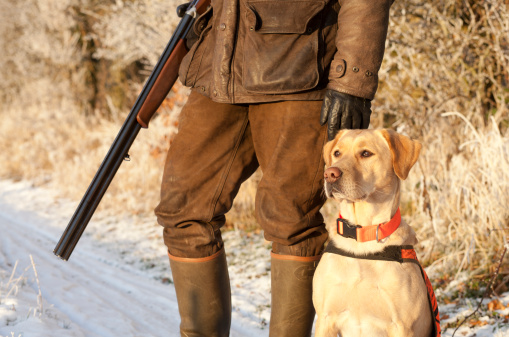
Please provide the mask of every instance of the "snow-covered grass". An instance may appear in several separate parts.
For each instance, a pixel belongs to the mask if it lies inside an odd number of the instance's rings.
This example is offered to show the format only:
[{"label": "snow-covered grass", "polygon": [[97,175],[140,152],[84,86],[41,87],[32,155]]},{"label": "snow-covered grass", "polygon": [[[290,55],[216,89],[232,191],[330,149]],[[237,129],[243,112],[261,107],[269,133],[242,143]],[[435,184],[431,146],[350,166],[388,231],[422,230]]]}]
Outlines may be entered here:
[{"label": "snow-covered grass", "polygon": [[59,336],[69,336],[69,321],[66,315],[58,311],[51,305],[45,309],[43,305],[43,298],[37,285],[37,277],[34,272],[35,268],[33,264],[26,266],[20,266],[25,268],[20,271],[16,268],[20,267],[17,260],[13,266],[8,263],[7,265],[0,264],[0,336],[12,337],[35,336],[42,336],[46,335]]}]

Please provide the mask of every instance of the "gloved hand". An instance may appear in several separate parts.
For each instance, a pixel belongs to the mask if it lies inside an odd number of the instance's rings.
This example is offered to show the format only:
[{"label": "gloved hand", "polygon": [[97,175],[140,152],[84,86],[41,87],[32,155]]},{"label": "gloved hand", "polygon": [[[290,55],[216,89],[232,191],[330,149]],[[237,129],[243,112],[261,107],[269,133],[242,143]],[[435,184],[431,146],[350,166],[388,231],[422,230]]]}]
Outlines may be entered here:
[{"label": "gloved hand", "polygon": [[320,120],[321,125],[327,124],[328,141],[333,140],[340,129],[367,129],[370,123],[371,107],[371,101],[367,99],[362,98],[339,92],[329,89],[326,93],[322,106]]}]

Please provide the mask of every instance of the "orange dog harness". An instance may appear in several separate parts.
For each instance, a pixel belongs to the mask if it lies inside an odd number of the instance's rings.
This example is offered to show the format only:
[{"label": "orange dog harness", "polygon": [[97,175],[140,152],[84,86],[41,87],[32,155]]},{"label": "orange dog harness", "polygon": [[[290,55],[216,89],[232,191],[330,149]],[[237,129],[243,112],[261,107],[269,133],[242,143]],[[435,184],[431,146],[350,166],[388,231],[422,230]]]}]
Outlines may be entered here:
[{"label": "orange dog harness", "polygon": [[420,267],[421,274],[426,285],[428,296],[428,300],[432,316],[433,336],[437,337],[441,337],[440,319],[437,301],[430,281],[425,271],[419,262],[415,251],[412,246],[387,246],[382,252],[367,254],[369,255],[356,255],[338,248],[330,241],[324,252],[340,255],[353,258],[362,259],[377,260],[392,261],[401,263],[406,262],[411,262],[416,264]]}]

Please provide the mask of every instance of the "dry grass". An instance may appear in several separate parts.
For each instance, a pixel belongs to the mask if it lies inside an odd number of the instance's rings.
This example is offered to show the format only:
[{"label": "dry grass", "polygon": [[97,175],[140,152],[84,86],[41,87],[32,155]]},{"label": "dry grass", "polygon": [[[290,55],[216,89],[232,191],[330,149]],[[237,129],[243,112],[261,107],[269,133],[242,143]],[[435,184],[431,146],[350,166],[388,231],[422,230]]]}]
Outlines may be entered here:
[{"label": "dry grass", "polygon": [[[506,232],[497,229],[508,229],[509,214],[509,135],[507,130],[509,121],[509,2],[502,0],[469,1],[455,0],[436,0],[424,3],[416,0],[401,0],[393,5],[386,55],[380,74],[380,87],[373,105],[372,127],[390,127],[421,141],[424,147],[421,157],[404,186],[402,206],[405,217],[418,232],[424,262],[432,265],[431,271],[456,274],[464,269],[473,274],[485,271],[495,253],[503,244]],[[117,132],[127,112],[124,105],[139,92],[142,82],[138,76],[119,77],[117,83],[101,82],[97,70],[108,68],[111,74],[128,73],[134,69],[145,75],[157,58],[168,38],[167,32],[175,25],[174,7],[178,3],[159,0],[127,1],[106,4],[100,1],[44,0],[6,0],[0,15],[0,46],[5,53],[0,62],[0,70],[6,79],[1,82],[2,128],[0,135],[0,178],[30,179],[37,185],[47,185],[60,189],[64,195],[79,200]],[[166,150],[175,131],[176,119],[186,96],[186,89],[176,88],[148,130],[142,130],[131,151],[132,162],[123,164],[101,205],[104,210],[144,215],[151,213],[158,200],[160,178]],[[243,186],[228,219],[230,225],[241,229],[256,227],[252,212],[259,173]],[[329,222],[336,216],[334,205],[327,204],[323,211]],[[116,91],[104,89],[110,86],[122,91],[123,102]]]},{"label": "dry grass", "polygon": [[[18,261],[17,260],[9,276],[6,271],[0,269],[0,323],[3,325],[8,325],[17,320],[16,306],[18,305],[17,298],[19,290],[26,285],[27,281],[25,274],[30,267],[27,267],[20,276],[16,277],[16,270],[18,266]],[[35,312],[38,309],[34,309]]]},{"label": "dry grass", "polygon": [[413,227],[417,228],[426,265],[433,262],[433,271],[458,273],[465,269],[476,272],[486,271],[495,252],[502,247],[506,231],[488,231],[508,228],[509,220],[509,136],[507,129],[509,118],[509,5],[503,1],[449,1],[423,2],[417,1],[395,2],[385,60],[381,72],[381,84],[375,103],[374,127],[392,127],[421,141],[424,145],[424,150],[408,181],[404,184],[403,199],[404,212]]}]

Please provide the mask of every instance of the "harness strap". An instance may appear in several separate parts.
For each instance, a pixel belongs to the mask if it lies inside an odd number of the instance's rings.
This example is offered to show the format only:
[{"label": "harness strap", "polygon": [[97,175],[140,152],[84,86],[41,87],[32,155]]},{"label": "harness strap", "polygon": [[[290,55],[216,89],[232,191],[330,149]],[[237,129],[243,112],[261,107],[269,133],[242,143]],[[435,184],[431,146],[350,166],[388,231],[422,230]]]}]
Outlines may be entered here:
[{"label": "harness strap", "polygon": [[364,255],[357,255],[339,248],[334,245],[333,241],[330,241],[325,249],[324,253],[330,253],[357,259],[380,260],[403,263],[404,262],[411,262],[417,264],[419,267],[427,289],[428,301],[432,315],[433,336],[437,337],[441,337],[440,319],[437,300],[430,281],[425,271],[419,262],[415,251],[412,245],[394,246],[386,246],[383,251],[375,253],[371,253]]},{"label": "harness strap", "polygon": [[[360,259],[392,261],[401,263],[404,262],[417,262],[412,259],[412,250],[416,261],[416,256],[412,245],[404,246],[386,246],[383,251],[364,255],[357,255],[344,250],[339,248],[334,245],[333,241],[330,241],[325,249],[324,253],[331,253],[348,257]],[[412,261],[405,261],[410,260]]]},{"label": "harness strap", "polygon": [[390,221],[382,224],[376,225],[366,226],[352,225],[339,214],[339,218],[337,220],[337,233],[345,237],[354,239],[360,242],[372,241],[374,240],[379,241],[391,235],[399,226],[401,222],[401,215],[399,207],[395,214]]}]

